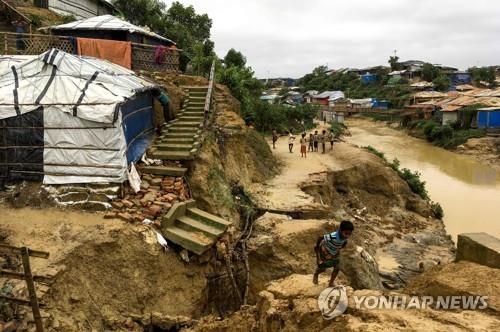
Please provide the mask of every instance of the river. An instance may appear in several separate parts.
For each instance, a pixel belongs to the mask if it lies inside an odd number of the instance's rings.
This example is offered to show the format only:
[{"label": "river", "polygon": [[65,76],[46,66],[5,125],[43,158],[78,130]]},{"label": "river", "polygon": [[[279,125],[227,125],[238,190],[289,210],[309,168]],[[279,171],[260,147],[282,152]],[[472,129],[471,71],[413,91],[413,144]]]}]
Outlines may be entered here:
[{"label": "river", "polygon": [[427,184],[427,189],[432,199],[440,203],[444,210],[445,215],[443,220],[447,231],[455,241],[459,233],[485,232],[500,238],[500,171],[467,157],[434,146],[423,140],[412,137],[399,130],[391,129],[381,122],[374,122],[362,119],[351,118],[346,122],[352,135],[346,141],[361,146],[370,145],[384,153],[389,160],[396,158],[401,161],[401,166],[420,172],[423,179]]}]

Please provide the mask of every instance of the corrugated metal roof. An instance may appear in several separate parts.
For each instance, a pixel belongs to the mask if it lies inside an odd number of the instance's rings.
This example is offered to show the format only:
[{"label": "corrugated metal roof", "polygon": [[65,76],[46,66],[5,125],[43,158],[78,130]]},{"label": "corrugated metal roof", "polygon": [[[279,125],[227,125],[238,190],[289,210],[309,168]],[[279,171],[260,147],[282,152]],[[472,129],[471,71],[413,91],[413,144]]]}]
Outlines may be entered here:
[{"label": "corrugated metal roof", "polygon": [[52,26],[47,29],[55,31],[60,30],[100,30],[123,31],[134,32],[175,44],[173,41],[149,30],[149,28],[140,27],[112,15],[102,15],[76,21],[62,25]]},{"label": "corrugated metal roof", "polygon": [[417,98],[444,98],[448,97],[448,94],[446,93],[435,91],[421,91],[423,92],[418,92],[414,94],[414,97]]}]

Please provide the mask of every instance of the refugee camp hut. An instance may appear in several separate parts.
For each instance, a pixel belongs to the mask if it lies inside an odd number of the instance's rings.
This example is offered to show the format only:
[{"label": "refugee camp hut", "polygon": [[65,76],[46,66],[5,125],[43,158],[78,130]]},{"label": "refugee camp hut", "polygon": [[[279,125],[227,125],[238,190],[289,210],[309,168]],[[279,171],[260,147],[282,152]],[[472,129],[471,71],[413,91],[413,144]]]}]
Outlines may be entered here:
[{"label": "refugee camp hut", "polygon": [[482,108],[478,110],[477,120],[477,124],[478,128],[491,129],[500,129],[500,106],[495,107],[490,107]]},{"label": "refugee camp hut", "polygon": [[98,59],[77,56],[53,49],[34,58],[14,65],[0,73],[0,180],[5,181],[26,179],[42,181],[47,184],[90,183],[121,183],[128,179],[128,166],[141,158],[151,141],[154,130],[153,94],[157,88],[154,84],[117,65]]},{"label": "refugee camp hut", "polygon": [[137,26],[131,23],[111,15],[102,15],[72,22],[65,24],[53,26],[48,28],[51,33],[56,35],[87,38],[123,41],[129,41],[135,43],[150,45],[155,45],[172,46],[176,43],[167,38],[153,32],[146,28]]},{"label": "refugee camp hut", "polygon": [[[53,35],[70,38],[75,45],[74,54],[85,55],[106,59],[130,69],[139,70],[178,70],[178,52],[175,42],[152,31],[147,28],[138,26],[114,16],[110,15],[102,15],[60,25],[53,26],[43,29],[48,31]],[[129,58],[130,65],[124,65],[123,60]]]}]

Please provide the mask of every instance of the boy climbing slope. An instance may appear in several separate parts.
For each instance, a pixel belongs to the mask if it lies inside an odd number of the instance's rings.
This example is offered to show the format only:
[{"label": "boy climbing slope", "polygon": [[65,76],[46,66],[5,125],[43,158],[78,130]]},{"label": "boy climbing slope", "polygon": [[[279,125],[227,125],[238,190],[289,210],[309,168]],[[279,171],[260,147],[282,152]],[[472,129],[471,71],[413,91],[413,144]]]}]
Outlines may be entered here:
[{"label": "boy climbing slope", "polygon": [[314,274],[313,281],[314,285],[318,283],[318,278],[320,273],[325,272],[327,268],[333,267],[333,269],[329,283],[329,287],[333,287],[334,283],[339,271],[338,266],[340,262],[340,250],[346,246],[348,238],[350,237],[354,229],[354,226],[351,221],[344,220],[342,221],[338,230],[334,232],[326,234],[318,239],[314,249],[316,254],[317,262],[317,268]]}]

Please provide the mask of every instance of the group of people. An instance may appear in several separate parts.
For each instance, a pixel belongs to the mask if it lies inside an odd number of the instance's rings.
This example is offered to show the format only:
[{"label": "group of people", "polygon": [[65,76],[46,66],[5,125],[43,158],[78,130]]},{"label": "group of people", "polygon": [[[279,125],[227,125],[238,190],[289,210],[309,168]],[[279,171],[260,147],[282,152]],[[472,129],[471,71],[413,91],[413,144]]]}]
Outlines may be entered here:
[{"label": "group of people", "polygon": [[[306,158],[307,156],[307,152],[318,152],[320,145],[321,145],[323,155],[326,151],[326,146],[329,141],[331,150],[333,147],[335,136],[331,128],[329,131],[323,130],[320,134],[318,130],[311,132],[308,138],[305,132],[301,134],[300,143],[300,149],[301,157]],[[293,149],[296,138],[290,129],[288,136],[288,140],[289,152],[293,154]],[[274,150],[276,147],[276,142],[278,138],[278,133],[274,129],[272,135],[273,146]]]}]

